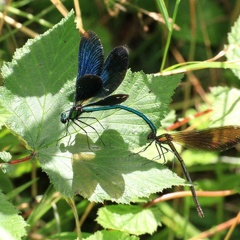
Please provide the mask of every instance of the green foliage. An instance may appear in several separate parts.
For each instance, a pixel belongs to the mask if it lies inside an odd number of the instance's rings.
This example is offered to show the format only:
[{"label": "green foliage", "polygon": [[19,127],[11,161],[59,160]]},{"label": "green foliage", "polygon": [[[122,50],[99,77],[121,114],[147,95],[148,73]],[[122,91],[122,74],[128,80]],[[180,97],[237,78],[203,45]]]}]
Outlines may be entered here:
[{"label": "green foliage", "polygon": [[[228,40],[229,44],[228,48],[229,48],[226,54],[228,60],[232,62],[234,61],[238,62],[240,57],[240,50],[239,43],[240,39],[239,35],[240,23],[240,18],[238,18],[231,29],[231,31],[228,35]],[[239,78],[240,78],[239,70],[232,69],[233,73]]]},{"label": "green foliage", "polygon": [[3,125],[4,125],[6,121],[9,117],[10,115],[6,110],[5,108],[0,105],[0,129],[1,129]]},{"label": "green foliage", "polygon": [[89,237],[83,239],[88,240],[109,240],[113,239],[126,240],[139,240],[139,238],[135,236],[131,236],[126,233],[118,231],[109,231],[103,230],[105,231],[98,231],[93,235]]},{"label": "green foliage", "polygon": [[[0,149],[0,159],[10,161],[10,152],[14,159],[21,159],[29,152],[36,151],[35,159],[28,163],[22,163],[17,166],[1,164],[10,175],[0,173],[0,188],[6,195],[0,194],[1,205],[0,216],[2,216],[0,233],[2,239],[19,239],[28,234],[27,239],[32,239],[31,233],[50,239],[80,239],[80,223],[83,239],[139,239],[142,234],[148,240],[170,238],[191,238],[210,228],[228,220],[238,211],[233,197],[201,197],[200,201],[206,216],[203,222],[198,219],[191,197],[173,202],[159,202],[159,193],[176,192],[171,187],[186,186],[187,190],[189,184],[163,164],[168,159],[173,159],[173,153],[165,149],[161,159],[156,159],[159,154],[154,143],[144,152],[149,143],[147,138],[151,128],[138,116],[123,110],[113,110],[89,113],[84,113],[80,130],[75,124],[70,124],[69,129],[70,134],[66,136],[66,127],[60,121],[60,113],[71,109],[77,70],[77,59],[80,36],[74,23],[75,16],[72,11],[63,21],[53,5],[46,1],[41,1],[41,5],[35,1],[14,1],[6,12],[17,21],[23,21],[24,25],[36,33],[45,33],[31,40],[17,29],[4,25],[0,39],[1,46],[0,57],[4,87],[0,87]],[[130,67],[122,84],[115,92],[129,94],[127,101],[121,104],[135,109],[146,115],[159,130],[172,124],[177,116],[183,116],[185,110],[192,109],[197,110],[211,107],[213,113],[208,121],[200,124],[199,129],[209,127],[232,125],[239,125],[239,84],[235,77],[239,77],[239,19],[233,24],[229,21],[223,6],[214,1],[200,1],[192,3],[185,1],[155,1],[120,2],[116,0],[95,2],[83,0],[80,4],[84,29],[96,31],[103,44],[106,57],[114,45],[127,44],[130,50]],[[206,153],[186,150],[181,154],[191,175],[196,182],[196,188],[206,191],[221,190],[231,190],[233,194],[239,191],[239,156],[233,150],[223,157],[216,153]],[[228,36],[229,46],[225,47],[227,60],[206,61],[222,50],[222,43],[226,38],[229,25],[233,26]],[[194,73],[195,77],[192,85],[178,72],[205,69]],[[19,213],[7,199],[7,195],[27,218],[25,223]],[[173,96],[174,102],[171,113],[168,108]],[[69,9],[73,8],[70,1],[63,1]],[[214,233],[217,239],[222,239],[224,235]],[[156,74],[162,66],[167,66],[162,72]],[[177,13],[175,26],[170,18],[174,18]],[[199,120],[193,120],[191,124],[199,124]],[[221,75],[213,68],[222,69]],[[71,197],[72,201],[65,201],[65,197]],[[205,102],[199,101],[196,92]],[[153,207],[146,206],[152,200]],[[209,93],[205,95],[200,86]],[[177,163],[173,171],[178,172]],[[234,10],[235,3],[229,3]],[[24,46],[16,50],[13,56],[14,48]],[[37,160],[40,166],[35,170]],[[32,203],[32,195],[37,202]],[[173,26],[181,27],[177,31]],[[72,233],[75,225],[77,231]],[[175,91],[181,80],[180,87]],[[158,11],[163,15],[161,19]],[[98,231],[100,225],[103,229]]]},{"label": "green foliage", "polygon": [[149,208],[144,209],[140,206],[113,205],[111,206],[107,206],[99,209],[98,213],[97,222],[106,229],[112,229],[119,230],[123,232],[126,232],[130,234],[138,235],[147,234],[145,233],[152,234],[156,231],[158,225],[161,225],[159,221],[160,212],[158,208],[153,208],[149,209]]},{"label": "green foliage", "polygon": [[240,105],[239,98],[240,100],[240,92],[239,90],[235,88],[223,87],[215,87],[211,89],[211,91],[215,100],[213,105],[213,109],[214,113],[211,118],[211,126],[215,126],[213,127],[219,126],[234,125],[238,126],[239,125],[240,115],[239,111]]},{"label": "green foliage", "polygon": [[1,192],[0,193],[0,200],[1,198],[0,205],[0,210],[1,208],[0,217],[0,227],[1,225],[0,231],[1,239],[21,239],[25,234],[26,236],[25,226],[26,228],[26,223],[21,216],[18,215],[18,211],[17,210],[7,199],[5,195]]},{"label": "green foliage", "polygon": [[12,157],[10,153],[3,151],[5,152],[0,152],[0,157],[3,161],[8,162]]}]

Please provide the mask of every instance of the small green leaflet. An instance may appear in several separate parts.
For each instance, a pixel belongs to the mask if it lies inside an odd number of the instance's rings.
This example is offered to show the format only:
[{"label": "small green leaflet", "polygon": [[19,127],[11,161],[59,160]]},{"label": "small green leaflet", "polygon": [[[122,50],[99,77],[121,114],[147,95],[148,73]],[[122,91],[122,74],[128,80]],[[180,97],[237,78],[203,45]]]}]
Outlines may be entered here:
[{"label": "small green leaflet", "polygon": [[[235,61],[238,63],[239,63],[240,55],[240,49],[239,45],[240,39],[239,33],[240,29],[240,18],[239,16],[236,22],[235,21],[233,28],[232,26],[231,31],[228,35],[228,39],[229,45],[225,47],[229,48],[227,49],[226,54],[228,61],[232,62]],[[240,79],[240,73],[238,69],[232,69],[233,73]]]}]

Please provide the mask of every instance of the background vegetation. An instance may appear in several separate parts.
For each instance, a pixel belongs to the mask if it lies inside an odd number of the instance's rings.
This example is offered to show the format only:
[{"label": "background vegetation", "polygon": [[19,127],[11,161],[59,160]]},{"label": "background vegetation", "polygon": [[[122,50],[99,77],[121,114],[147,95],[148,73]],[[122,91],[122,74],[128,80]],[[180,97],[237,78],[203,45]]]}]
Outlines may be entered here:
[{"label": "background vegetation", "polygon": [[[201,129],[221,124],[216,120],[221,118],[223,125],[239,124],[240,117],[238,112],[239,86],[238,63],[239,41],[237,31],[240,5],[238,1],[143,1],[98,1],[81,0],[79,9],[75,4],[75,11],[81,10],[78,20],[79,31],[92,30],[98,34],[107,54],[114,46],[125,44],[130,48],[130,67],[132,72],[143,71],[147,74],[153,74],[157,77],[163,75],[170,76],[177,73],[185,73],[185,76],[176,90],[170,107],[172,111],[161,123],[161,130],[170,126],[180,118],[206,110],[208,113],[181,126],[182,130],[188,127]],[[8,209],[15,219],[10,219],[16,223],[5,228],[6,212],[2,211],[0,218],[0,235],[20,239],[24,234],[27,239],[74,239],[78,236],[75,231],[75,218],[80,218],[79,224],[84,237],[91,239],[191,239],[209,238],[220,239],[226,238],[237,239],[240,233],[236,226],[239,222],[239,196],[237,192],[239,188],[239,154],[235,148],[226,152],[216,153],[195,152],[185,149],[182,154],[192,178],[203,191],[200,200],[205,213],[205,219],[200,219],[197,215],[186,186],[184,194],[185,198],[180,198],[180,187],[165,189],[163,193],[153,194],[148,198],[134,200],[134,205],[113,205],[111,201],[106,201],[104,205],[90,202],[79,195],[74,198],[66,198],[50,184],[49,177],[45,172],[47,168],[43,163],[44,171],[36,161],[23,162],[11,168],[7,167],[7,173],[0,173],[1,202],[6,205],[1,205],[1,209]],[[74,2],[69,0],[62,1],[66,9],[57,1],[38,0],[26,1],[1,1],[0,44],[1,67],[6,62],[11,62],[16,49],[22,47],[29,39],[37,37],[57,24],[74,6]],[[11,154],[13,159],[19,159],[29,156],[25,141],[4,126],[10,115],[7,105],[2,104],[0,119],[2,127],[0,134],[0,149]],[[150,204],[152,200],[172,192],[171,200],[154,203],[152,207],[143,208],[144,204]],[[26,223],[19,218],[13,206],[16,206],[28,225],[24,231]],[[182,173],[177,162],[172,170],[181,177]],[[37,71],[41,67],[29,62],[29,66]],[[59,49],[58,55],[64,56],[64,50]],[[173,164],[169,161],[167,165],[171,170]],[[4,152],[0,158],[8,158]],[[145,154],[153,154],[151,149]],[[54,119],[60,120],[57,113]],[[35,83],[40,85],[38,80],[34,79]],[[5,79],[0,79],[3,86]],[[66,67],[70,61],[63,63]],[[175,25],[171,24],[175,17]],[[172,159],[172,154],[166,157]],[[61,14],[56,6],[60,7]]]}]

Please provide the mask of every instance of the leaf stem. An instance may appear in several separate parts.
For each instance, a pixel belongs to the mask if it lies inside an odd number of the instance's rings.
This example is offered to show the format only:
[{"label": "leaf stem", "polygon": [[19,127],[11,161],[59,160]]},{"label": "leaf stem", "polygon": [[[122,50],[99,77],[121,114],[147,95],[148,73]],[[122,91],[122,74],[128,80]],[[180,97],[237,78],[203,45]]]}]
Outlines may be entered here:
[{"label": "leaf stem", "polygon": [[176,3],[173,14],[173,16],[171,24],[171,28],[170,28],[166,43],[166,45],[164,51],[162,63],[160,69],[160,73],[163,70],[166,60],[167,55],[171,40],[173,29],[175,22],[178,10],[179,4],[180,4],[180,0],[177,0]]},{"label": "leaf stem", "polygon": [[81,227],[80,227],[78,214],[75,203],[73,198],[65,198],[67,202],[70,206],[72,208],[75,220],[77,233],[78,238],[76,239],[81,240],[82,240]]}]

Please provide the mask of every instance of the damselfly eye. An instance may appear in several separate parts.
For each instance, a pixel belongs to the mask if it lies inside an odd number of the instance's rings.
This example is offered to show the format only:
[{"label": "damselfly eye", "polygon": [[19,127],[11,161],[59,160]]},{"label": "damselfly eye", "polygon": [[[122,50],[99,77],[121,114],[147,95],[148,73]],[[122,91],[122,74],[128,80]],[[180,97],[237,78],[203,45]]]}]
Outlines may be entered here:
[{"label": "damselfly eye", "polygon": [[64,112],[63,114],[62,112],[61,117],[60,119],[63,124],[65,124],[67,121],[67,116]]}]

